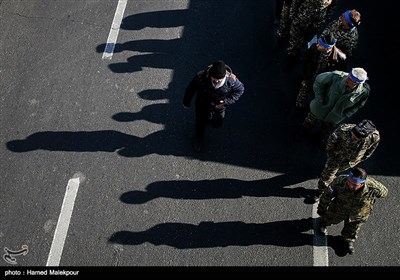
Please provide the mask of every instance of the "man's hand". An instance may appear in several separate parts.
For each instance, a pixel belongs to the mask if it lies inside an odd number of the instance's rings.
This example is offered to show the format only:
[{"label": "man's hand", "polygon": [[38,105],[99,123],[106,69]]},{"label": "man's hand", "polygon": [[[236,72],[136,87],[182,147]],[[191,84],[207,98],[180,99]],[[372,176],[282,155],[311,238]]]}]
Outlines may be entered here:
[{"label": "man's hand", "polygon": [[185,109],[189,109],[190,107],[185,105],[184,103],[183,106]]},{"label": "man's hand", "polygon": [[220,100],[218,104],[213,104],[215,109],[223,109],[224,107],[224,101],[222,100]]},{"label": "man's hand", "polygon": [[372,199],[379,198],[380,196],[380,192],[376,189],[372,189],[369,193],[368,195],[370,199]]}]

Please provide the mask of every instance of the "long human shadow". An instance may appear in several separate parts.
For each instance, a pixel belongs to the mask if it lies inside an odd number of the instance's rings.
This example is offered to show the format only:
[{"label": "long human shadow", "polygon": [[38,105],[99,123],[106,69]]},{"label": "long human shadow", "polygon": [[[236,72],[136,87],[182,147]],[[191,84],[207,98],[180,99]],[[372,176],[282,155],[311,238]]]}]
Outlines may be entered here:
[{"label": "long human shadow", "polygon": [[157,28],[176,27],[182,26],[187,24],[190,19],[191,15],[191,11],[179,9],[180,10],[172,10],[152,12],[147,12],[128,16],[124,17],[121,23],[121,29],[130,30],[140,30],[147,27]]},{"label": "long human shadow", "polygon": [[166,245],[180,249],[221,247],[234,246],[269,245],[288,247],[294,247],[312,245],[313,241],[312,234],[306,232],[312,228],[312,218],[304,219],[272,222],[259,224],[255,223],[247,223],[238,221],[226,222],[211,222],[213,221],[202,222],[197,225],[182,223],[165,223],[156,225],[144,231],[135,232],[131,231],[120,231],[115,233],[109,238],[109,242],[126,245],[139,245],[146,242],[156,245]]},{"label": "long human shadow", "polygon": [[[159,54],[162,53],[171,53],[174,48],[179,45],[182,39],[172,39],[168,40],[156,39],[149,39],[147,40],[142,40],[130,41],[123,43],[116,43],[114,46],[114,53],[119,53],[123,51],[151,52]],[[106,44],[101,44],[96,47],[96,51],[100,53],[103,52]]]},{"label": "long human shadow", "polygon": [[127,59],[127,62],[113,63],[109,65],[110,70],[116,73],[131,73],[135,72],[142,71],[144,67],[159,68],[163,68],[168,69],[167,65],[173,64],[176,60],[171,55],[160,53],[155,54],[149,54],[132,56]]},{"label": "long human shadow", "polygon": [[[111,63],[108,67],[115,73],[131,73],[141,71],[144,67],[161,68],[165,68],[169,69],[175,62],[180,54],[174,51],[179,45],[182,40],[180,39],[163,40],[159,39],[152,39],[150,40],[142,40],[130,41],[123,43],[116,43],[114,49],[114,53],[125,51],[152,52],[150,54],[145,54],[132,56],[127,59],[127,62]],[[102,52],[107,44],[101,44],[96,47],[97,52]]]},{"label": "long human shadow", "polygon": [[[160,124],[165,124],[167,118],[172,114],[170,105],[165,103],[156,103],[149,105],[145,106],[138,112],[120,112],[113,115],[112,119],[119,122],[131,122],[139,120],[145,120],[149,122]],[[166,89],[162,90],[158,89],[148,90],[140,92],[139,95],[142,99],[151,100],[159,100],[168,99],[171,92],[171,90]]]},{"label": "long human shadow", "polygon": [[[23,139],[10,140],[5,144],[10,151],[21,153],[39,150],[74,152],[95,152],[99,151],[108,152],[117,152],[118,155],[126,157],[138,157],[150,154],[185,156],[193,157],[194,155],[191,149],[179,149],[169,145],[165,145],[172,137],[172,141],[177,141],[174,137],[180,133],[179,128],[175,128],[176,133],[170,133],[165,130],[160,130],[144,137],[139,137],[112,130],[92,131],[45,131],[34,133]],[[207,155],[197,157],[203,160],[217,160],[218,155]],[[292,167],[301,164],[307,164],[308,159],[303,159],[293,163]],[[272,166],[270,162],[266,161],[263,166]],[[281,166],[282,162],[276,161],[276,165]],[[259,163],[255,161],[256,168]],[[274,157],[278,157],[277,153]]]},{"label": "long human shadow", "polygon": [[190,200],[217,199],[228,199],[241,198],[246,196],[255,197],[266,197],[273,196],[278,197],[305,198],[312,193],[303,187],[290,188],[289,186],[302,182],[313,176],[306,177],[305,174],[296,174],[300,176],[282,174],[269,179],[248,181],[233,179],[204,180],[198,181],[183,180],[179,181],[161,181],[152,183],[146,187],[146,191],[129,191],[121,195],[120,200],[125,203],[132,204],[142,204],[154,199],[159,198],[185,199]]},{"label": "long human shadow", "polygon": [[130,135],[112,130],[105,130],[101,131],[79,131],[75,132],[67,131],[46,131],[35,133],[22,140],[13,140],[6,143],[7,148],[12,151],[20,153],[38,150],[76,152],[117,152],[118,155],[129,157],[138,157],[154,153],[168,154],[170,152],[162,140],[165,139],[164,131],[158,131],[143,138]]},{"label": "long human shadow", "polygon": [[117,121],[122,122],[129,122],[139,120],[146,120],[153,123],[162,124],[165,122],[165,115],[158,113],[160,114],[154,114],[154,111],[161,112],[165,109],[165,105],[163,104],[152,104],[154,105],[150,105],[143,107],[143,109],[139,112],[120,112],[113,115],[112,118]]}]

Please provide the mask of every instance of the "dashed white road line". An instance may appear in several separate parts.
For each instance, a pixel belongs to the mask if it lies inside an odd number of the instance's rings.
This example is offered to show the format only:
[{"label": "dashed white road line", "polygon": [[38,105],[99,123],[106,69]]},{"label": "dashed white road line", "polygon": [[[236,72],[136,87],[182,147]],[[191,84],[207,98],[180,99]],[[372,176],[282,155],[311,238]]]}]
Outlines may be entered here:
[{"label": "dashed white road line", "polygon": [[319,215],[317,213],[318,203],[314,203],[312,211],[313,225],[314,236],[313,234],[313,266],[329,266],[327,240],[326,236],[321,236],[318,232],[319,223],[318,220]]},{"label": "dashed white road line", "polygon": [[68,230],[72,214],[77,193],[79,188],[80,182],[80,178],[73,178],[68,181],[68,184],[66,190],[59,217],[55,231],[51,247],[46,266],[59,266],[60,261],[63,250],[64,245]]},{"label": "dashed white road line", "polygon": [[127,0],[119,0],[111,27],[107,41],[103,54],[102,59],[111,59],[113,55],[114,50],[121,24],[124,12],[127,2]]}]

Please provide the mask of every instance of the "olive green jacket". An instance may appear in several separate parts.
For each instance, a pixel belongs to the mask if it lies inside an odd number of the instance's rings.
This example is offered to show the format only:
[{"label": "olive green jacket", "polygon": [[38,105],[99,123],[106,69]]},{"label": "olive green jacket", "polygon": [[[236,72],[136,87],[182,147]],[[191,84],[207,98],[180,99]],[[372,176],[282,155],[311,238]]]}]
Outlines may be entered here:
[{"label": "olive green jacket", "polygon": [[344,119],[348,118],[358,111],[362,107],[364,106],[369,96],[370,88],[368,84],[364,82],[350,92],[345,92],[345,81],[348,75],[348,73],[341,71],[334,71],[330,72],[325,72],[318,75],[315,80],[313,87],[315,97],[310,104],[310,111],[320,120],[336,125],[343,121]]}]

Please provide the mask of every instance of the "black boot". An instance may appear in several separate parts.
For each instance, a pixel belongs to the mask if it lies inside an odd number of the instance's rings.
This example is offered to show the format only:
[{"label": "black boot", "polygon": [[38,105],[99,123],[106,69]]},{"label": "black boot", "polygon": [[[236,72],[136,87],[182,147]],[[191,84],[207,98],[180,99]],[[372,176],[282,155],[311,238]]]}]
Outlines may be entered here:
[{"label": "black boot", "polygon": [[312,203],[316,203],[319,202],[320,198],[322,194],[319,190],[318,190],[311,198]]},{"label": "black boot", "polygon": [[318,189],[313,191],[313,194],[310,195],[306,197],[305,202],[305,203],[309,204],[313,204],[319,202],[320,198],[322,195],[323,191],[321,191]]}]

